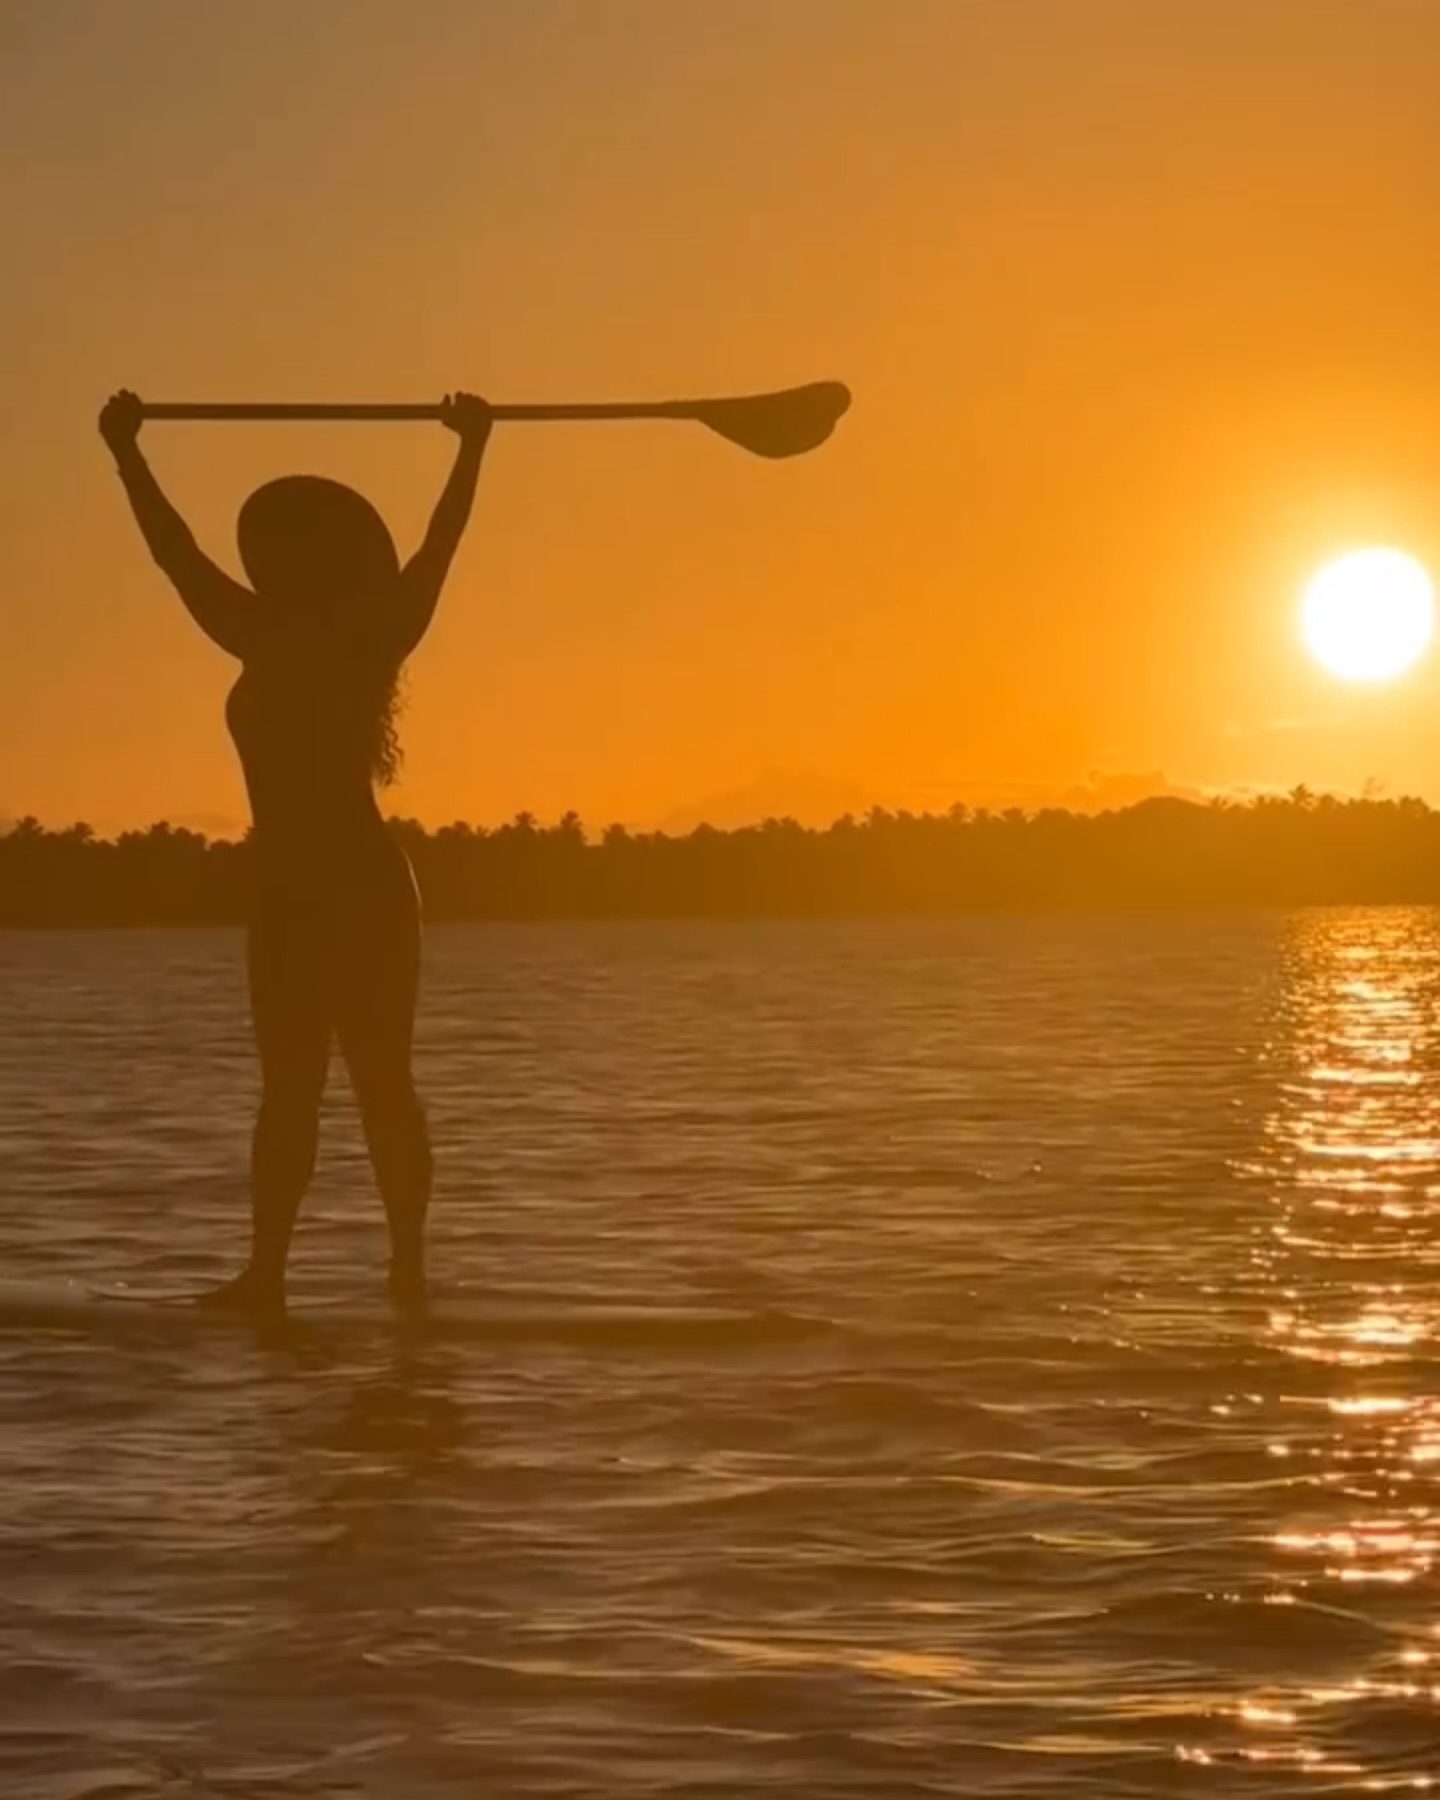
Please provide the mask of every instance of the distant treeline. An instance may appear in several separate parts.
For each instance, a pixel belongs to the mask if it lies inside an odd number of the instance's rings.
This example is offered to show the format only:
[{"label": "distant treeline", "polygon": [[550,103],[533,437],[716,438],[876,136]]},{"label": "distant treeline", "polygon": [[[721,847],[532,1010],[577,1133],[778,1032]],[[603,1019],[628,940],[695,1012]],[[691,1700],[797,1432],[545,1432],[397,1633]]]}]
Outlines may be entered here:
[{"label": "distant treeline", "polygon": [[[815,830],[783,818],[728,832],[704,826],[682,837],[610,827],[592,842],[574,814],[546,827],[525,813],[495,830],[456,824],[431,832],[409,819],[390,822],[414,863],[430,917],[436,920],[877,915],[986,909],[1440,901],[1440,814],[1418,798],[1339,800],[1300,788],[1286,796],[1204,805],[1163,797],[1094,816],[1058,810],[988,812],[958,806],[941,815],[878,810]],[[162,824],[106,841],[83,825],[51,831],[26,818],[0,838],[0,927],[33,927],[239,923],[247,908],[250,847]]]}]

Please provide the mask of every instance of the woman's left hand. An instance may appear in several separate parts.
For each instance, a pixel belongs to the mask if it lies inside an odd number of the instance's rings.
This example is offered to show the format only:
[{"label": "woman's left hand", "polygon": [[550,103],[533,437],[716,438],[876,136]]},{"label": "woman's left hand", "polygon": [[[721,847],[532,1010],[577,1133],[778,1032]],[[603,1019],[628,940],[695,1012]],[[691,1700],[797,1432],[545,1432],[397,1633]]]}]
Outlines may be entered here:
[{"label": "woman's left hand", "polygon": [[138,396],[129,390],[120,390],[107,401],[100,414],[98,422],[100,433],[113,453],[118,454],[136,442],[143,419],[143,405]]}]

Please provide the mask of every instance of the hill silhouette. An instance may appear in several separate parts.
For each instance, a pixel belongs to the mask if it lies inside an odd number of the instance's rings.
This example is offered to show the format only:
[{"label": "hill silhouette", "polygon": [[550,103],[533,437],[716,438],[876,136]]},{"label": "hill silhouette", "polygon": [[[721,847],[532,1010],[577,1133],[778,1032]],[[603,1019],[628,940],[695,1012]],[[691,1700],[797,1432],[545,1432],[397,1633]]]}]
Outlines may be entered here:
[{"label": "hill silhouette", "polygon": [[[1440,901],[1440,814],[1421,799],[1340,799],[1299,788],[1287,796],[1202,804],[1164,796],[1101,814],[971,810],[958,806],[941,815],[873,810],[815,830],[781,818],[729,832],[703,826],[682,836],[612,826],[592,841],[574,813],[546,826],[525,812],[495,830],[458,823],[433,831],[404,818],[389,822],[412,859],[432,920],[887,915],[988,909]],[[104,840],[83,823],[52,831],[25,817],[0,838],[0,927],[67,927],[240,924],[246,916],[249,846],[162,823]]]}]

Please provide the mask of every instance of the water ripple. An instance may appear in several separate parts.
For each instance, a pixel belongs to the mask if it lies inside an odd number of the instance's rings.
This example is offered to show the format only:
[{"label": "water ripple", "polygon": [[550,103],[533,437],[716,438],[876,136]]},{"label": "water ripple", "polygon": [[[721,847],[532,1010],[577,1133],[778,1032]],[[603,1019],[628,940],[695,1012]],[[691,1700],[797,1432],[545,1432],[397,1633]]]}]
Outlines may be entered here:
[{"label": "water ripple", "polygon": [[[1424,1792],[1440,1740],[1440,1631],[1431,1600],[1440,1550],[1440,920],[1429,911],[1365,910],[1181,919],[979,920],[940,924],[450,929],[432,936],[419,1056],[440,1156],[435,1258],[448,1280],[544,1296],[632,1297],[733,1314],[735,1327],[409,1343],[386,1329],[322,1331],[291,1344],[0,1331],[0,1787],[41,1800],[169,1796],[737,1795],[1272,1795]],[[243,1240],[245,1140],[254,1096],[237,940],[222,933],[0,938],[0,1247],[9,1277],[204,1280],[232,1264]],[[296,1248],[300,1302],[379,1294],[383,1233],[348,1098],[337,1081],[321,1172]]]}]

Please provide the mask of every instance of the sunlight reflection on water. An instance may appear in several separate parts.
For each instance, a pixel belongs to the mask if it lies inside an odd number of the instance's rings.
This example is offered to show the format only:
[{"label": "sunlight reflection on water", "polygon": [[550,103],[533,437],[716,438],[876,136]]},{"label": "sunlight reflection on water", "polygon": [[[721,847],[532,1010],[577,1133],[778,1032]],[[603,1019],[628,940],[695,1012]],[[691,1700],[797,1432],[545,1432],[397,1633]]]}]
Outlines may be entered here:
[{"label": "sunlight reflection on water", "polygon": [[[1258,1224],[1252,1260],[1271,1296],[1266,1322],[1270,1339],[1300,1366],[1295,1393],[1271,1393],[1273,1458],[1306,1465],[1292,1485],[1292,1516],[1272,1534],[1274,1599],[1319,1608],[1350,1609],[1359,1589],[1426,1591],[1440,1543],[1440,1519],[1427,1467],[1440,1455],[1440,1402],[1428,1392],[1440,1315],[1436,1276],[1440,1213],[1440,924],[1433,913],[1407,910],[1305,914],[1293,920],[1285,943],[1271,1026],[1259,1058],[1275,1075],[1276,1103],[1264,1123],[1262,1155],[1247,1171],[1271,1188],[1271,1218]],[[1440,1631],[1427,1600],[1380,1602],[1367,1603],[1376,1642],[1348,1680],[1245,1701],[1236,1716],[1267,1739],[1233,1754],[1317,1776],[1364,1776],[1365,1791],[1429,1788],[1440,1747],[1440,1687],[1429,1673]],[[1359,1751],[1354,1714],[1368,1710],[1384,1716],[1381,1744],[1414,1753],[1387,1775]],[[1332,1390],[1313,1392],[1316,1369],[1331,1372]]]}]

